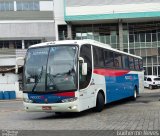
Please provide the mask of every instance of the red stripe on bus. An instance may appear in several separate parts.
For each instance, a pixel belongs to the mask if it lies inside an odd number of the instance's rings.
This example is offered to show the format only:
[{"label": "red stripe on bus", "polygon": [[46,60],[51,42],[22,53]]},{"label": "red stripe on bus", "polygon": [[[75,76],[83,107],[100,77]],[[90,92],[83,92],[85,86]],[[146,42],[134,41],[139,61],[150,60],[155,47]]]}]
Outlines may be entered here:
[{"label": "red stripe on bus", "polygon": [[57,93],[54,95],[58,96],[62,96],[75,97],[75,92],[63,92],[61,93]]},{"label": "red stripe on bus", "polygon": [[122,76],[130,72],[129,70],[121,70],[107,69],[94,69],[94,73],[97,74],[107,76]]}]

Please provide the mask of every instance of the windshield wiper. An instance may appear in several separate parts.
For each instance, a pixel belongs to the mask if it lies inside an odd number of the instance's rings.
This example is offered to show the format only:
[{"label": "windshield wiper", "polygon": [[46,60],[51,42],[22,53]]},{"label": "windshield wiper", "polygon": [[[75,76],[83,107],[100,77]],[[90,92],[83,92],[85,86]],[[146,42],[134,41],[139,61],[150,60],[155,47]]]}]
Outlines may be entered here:
[{"label": "windshield wiper", "polygon": [[39,75],[38,76],[36,81],[32,89],[32,91],[33,93],[35,89],[40,80],[42,76],[43,70],[43,65]]},{"label": "windshield wiper", "polygon": [[67,75],[65,74],[70,75],[71,75],[76,72],[74,70],[73,68],[71,69],[66,72],[60,73],[56,73],[58,74],[53,75],[53,77],[62,76]]}]

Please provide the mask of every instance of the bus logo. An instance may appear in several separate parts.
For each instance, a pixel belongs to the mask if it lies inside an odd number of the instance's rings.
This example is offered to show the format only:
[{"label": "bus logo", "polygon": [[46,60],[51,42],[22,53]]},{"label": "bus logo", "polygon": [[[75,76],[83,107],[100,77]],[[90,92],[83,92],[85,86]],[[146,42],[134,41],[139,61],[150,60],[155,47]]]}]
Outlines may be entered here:
[{"label": "bus logo", "polygon": [[29,98],[34,99],[41,99],[41,96],[32,96]]},{"label": "bus logo", "polygon": [[133,79],[132,76],[125,76],[125,79],[128,80],[132,80]]}]

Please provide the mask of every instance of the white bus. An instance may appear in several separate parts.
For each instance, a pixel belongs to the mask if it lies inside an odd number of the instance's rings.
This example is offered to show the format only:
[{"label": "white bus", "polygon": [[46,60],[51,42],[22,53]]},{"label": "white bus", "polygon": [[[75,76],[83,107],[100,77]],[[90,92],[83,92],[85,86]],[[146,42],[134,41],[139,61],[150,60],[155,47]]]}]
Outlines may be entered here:
[{"label": "white bus", "polygon": [[143,82],[144,76],[143,69],[142,58],[137,56],[126,53],[112,48],[108,45],[104,44],[91,40],[68,40],[64,41],[60,41],[48,42],[35,45],[31,46],[28,50],[26,55],[24,69],[24,87],[23,94],[24,106],[26,111],[53,112],[80,112],[92,108],[99,112],[102,111],[105,104],[129,97],[136,99],[137,95],[143,90]]}]

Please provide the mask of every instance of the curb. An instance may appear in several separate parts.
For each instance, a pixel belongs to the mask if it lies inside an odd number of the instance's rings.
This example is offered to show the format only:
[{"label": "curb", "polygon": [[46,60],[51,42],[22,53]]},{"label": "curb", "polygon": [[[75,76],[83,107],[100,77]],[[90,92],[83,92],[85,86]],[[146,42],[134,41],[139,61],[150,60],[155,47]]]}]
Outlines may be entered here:
[{"label": "curb", "polygon": [[10,102],[19,101],[23,101],[23,99],[21,98],[17,98],[19,99],[12,99],[4,100],[0,100],[0,102]]}]

